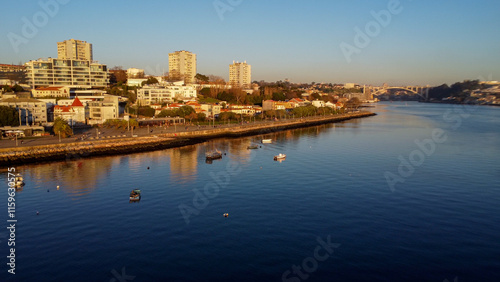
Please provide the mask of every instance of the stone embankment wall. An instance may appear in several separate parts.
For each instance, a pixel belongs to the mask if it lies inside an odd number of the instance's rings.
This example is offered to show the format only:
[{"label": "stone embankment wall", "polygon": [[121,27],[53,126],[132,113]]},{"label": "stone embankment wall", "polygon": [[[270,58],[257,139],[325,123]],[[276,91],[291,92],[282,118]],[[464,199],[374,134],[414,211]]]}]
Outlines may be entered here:
[{"label": "stone embankment wall", "polygon": [[227,128],[219,128],[186,132],[171,133],[156,135],[152,137],[142,137],[93,141],[86,141],[62,144],[55,144],[40,146],[5,148],[0,150],[0,167],[4,167],[17,164],[23,164],[52,161],[71,160],[95,156],[124,154],[138,152],[148,151],[178,147],[199,143],[214,138],[247,136],[270,133],[284,130],[318,125],[327,123],[338,122],[350,119],[372,116],[376,114],[370,112],[348,113],[347,114],[278,121],[278,122],[258,124],[251,124]]}]

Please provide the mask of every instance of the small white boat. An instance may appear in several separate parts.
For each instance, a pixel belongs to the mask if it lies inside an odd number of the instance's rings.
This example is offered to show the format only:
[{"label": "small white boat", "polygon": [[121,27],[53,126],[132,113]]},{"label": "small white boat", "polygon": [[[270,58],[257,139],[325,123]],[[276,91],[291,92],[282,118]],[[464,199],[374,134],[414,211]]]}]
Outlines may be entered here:
[{"label": "small white boat", "polygon": [[272,143],[272,139],[262,139],[262,141],[260,142],[265,143]]},{"label": "small white boat", "polygon": [[279,154],[275,156],[274,155],[274,160],[282,160],[286,158],[286,155],[284,154],[280,154],[282,153]]},{"label": "small white boat", "polygon": [[24,186],[25,184],[24,179],[21,174],[17,174],[15,177],[15,187],[19,188],[20,187]]}]

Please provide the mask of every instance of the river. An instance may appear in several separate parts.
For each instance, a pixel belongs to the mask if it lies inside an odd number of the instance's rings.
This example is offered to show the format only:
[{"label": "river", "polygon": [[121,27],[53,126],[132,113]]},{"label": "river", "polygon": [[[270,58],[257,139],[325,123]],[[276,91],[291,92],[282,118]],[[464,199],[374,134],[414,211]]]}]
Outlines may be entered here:
[{"label": "river", "polygon": [[[152,152],[14,167],[24,175],[26,185],[15,194],[15,275],[8,273],[9,237],[8,222],[0,230],[2,265],[1,281],[434,281],[500,281],[500,108],[404,102],[400,103],[380,103],[370,108],[377,116],[308,128],[237,139],[219,139],[196,145]],[[223,159],[205,163],[205,152],[219,148],[224,154]],[[128,201],[129,192],[135,188],[142,189],[142,199],[135,204]],[[7,220],[7,193],[2,193],[0,199]],[[272,161],[279,152],[288,155],[285,161]],[[7,174],[4,170],[0,179],[7,188]],[[262,138],[273,138],[272,144],[260,144]],[[260,149],[248,150],[250,144],[259,144]]]}]

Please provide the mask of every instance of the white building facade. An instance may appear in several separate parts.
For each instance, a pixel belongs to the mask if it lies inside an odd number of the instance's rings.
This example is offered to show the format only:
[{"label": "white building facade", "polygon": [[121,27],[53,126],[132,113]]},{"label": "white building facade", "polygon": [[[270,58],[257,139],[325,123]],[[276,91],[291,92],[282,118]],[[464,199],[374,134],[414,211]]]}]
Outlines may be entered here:
[{"label": "white building facade", "polygon": [[142,105],[149,105],[159,103],[170,103],[174,102],[174,99],[177,100],[189,101],[196,100],[197,96],[197,91],[195,87],[191,86],[179,86],[175,85],[163,86],[159,86],[146,86],[138,90],[137,95],[137,101]]},{"label": "white building facade", "polygon": [[30,61],[25,64],[26,68],[26,79],[28,83],[32,88],[54,86],[74,86],[97,87],[106,87],[109,81],[109,75],[107,66],[94,61],[86,60],[70,60],[49,58],[47,59],[39,59],[35,61]]}]

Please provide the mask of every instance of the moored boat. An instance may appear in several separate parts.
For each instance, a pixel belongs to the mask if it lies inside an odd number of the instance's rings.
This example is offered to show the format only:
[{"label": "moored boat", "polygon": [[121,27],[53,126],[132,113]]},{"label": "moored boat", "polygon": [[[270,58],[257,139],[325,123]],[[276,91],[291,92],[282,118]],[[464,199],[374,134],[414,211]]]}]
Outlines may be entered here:
[{"label": "moored boat", "polygon": [[141,199],[141,190],[137,189],[135,189],[131,191],[129,199],[131,200],[129,201],[137,201]]},{"label": "moored boat", "polygon": [[262,139],[262,141],[260,142],[265,143],[272,143],[272,139]]},{"label": "moored boat", "polygon": [[279,154],[275,156],[274,155],[274,160],[282,160],[286,158],[286,155],[284,154],[280,154],[282,153]]},{"label": "moored boat", "polygon": [[219,159],[222,158],[222,153],[220,151],[216,150],[211,152],[206,153],[206,159],[209,160]]},{"label": "moored boat", "polygon": [[246,148],[248,149],[258,149],[258,145],[251,145]]},{"label": "moored boat", "polygon": [[15,177],[14,181],[15,185],[15,187],[19,188],[20,187],[21,187],[25,185],[24,179],[21,174],[17,174]]}]

